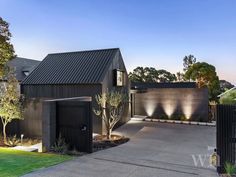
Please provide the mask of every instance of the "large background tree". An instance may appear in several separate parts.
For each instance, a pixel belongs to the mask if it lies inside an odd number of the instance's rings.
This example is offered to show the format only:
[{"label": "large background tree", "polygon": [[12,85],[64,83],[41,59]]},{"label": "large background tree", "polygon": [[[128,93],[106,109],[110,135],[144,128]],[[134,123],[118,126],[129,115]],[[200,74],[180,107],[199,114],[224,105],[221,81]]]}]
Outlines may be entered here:
[{"label": "large background tree", "polygon": [[167,71],[162,69],[158,70],[152,67],[144,67],[146,68],[140,67],[138,67],[134,69],[133,72],[130,72],[129,75],[130,80],[134,82],[152,82],[150,83],[157,82],[172,82],[177,80],[177,77],[173,74]]},{"label": "large background tree", "polygon": [[185,78],[189,80],[193,80],[197,82],[198,87],[201,88],[207,87],[209,91],[209,100],[212,101],[218,101],[217,95],[218,96],[220,92],[220,84],[219,79],[217,75],[216,70],[214,66],[209,64],[205,62],[198,62],[194,64],[186,71],[185,76]]},{"label": "large background tree", "polygon": [[3,77],[5,68],[6,67],[6,63],[10,60],[15,56],[14,54],[14,50],[13,46],[10,42],[11,34],[9,30],[9,24],[0,17],[0,80]]},{"label": "large background tree", "polygon": [[183,60],[183,72],[180,71],[176,73],[177,79],[177,81],[181,82],[186,81],[186,78],[184,76],[185,74],[192,65],[196,63],[197,60],[195,56],[194,58],[194,55],[190,55],[192,54],[189,55],[184,57]]},{"label": "large background tree", "polygon": [[197,60],[195,56],[194,58],[194,55],[190,55],[192,54],[189,55],[184,57],[183,60],[183,68],[184,66],[183,71],[185,72],[194,64],[195,64]]}]

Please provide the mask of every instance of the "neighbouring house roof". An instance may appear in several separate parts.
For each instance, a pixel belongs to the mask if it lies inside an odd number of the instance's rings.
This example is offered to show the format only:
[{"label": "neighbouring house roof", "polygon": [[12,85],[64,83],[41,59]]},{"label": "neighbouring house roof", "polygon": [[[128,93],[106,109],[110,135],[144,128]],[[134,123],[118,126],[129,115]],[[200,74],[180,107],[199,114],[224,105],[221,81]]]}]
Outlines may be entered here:
[{"label": "neighbouring house roof", "polygon": [[45,58],[37,67],[32,73],[22,81],[22,85],[35,85],[58,84],[88,84],[101,83],[108,69],[116,55],[116,54],[121,51],[117,48],[113,48],[111,49],[107,49],[93,50],[73,52],[61,53],[48,54]]},{"label": "neighbouring house roof", "polygon": [[7,65],[14,70],[14,71],[16,78],[18,81],[22,81],[29,73],[33,71],[33,70],[40,62],[41,61],[29,59],[25,58],[17,57],[13,59],[9,61],[8,61]]},{"label": "neighbouring house roof", "polygon": [[234,87],[224,92],[217,96],[220,98],[226,94],[234,90],[236,90],[236,87]]},{"label": "neighbouring house roof", "polygon": [[149,83],[135,82],[131,82],[131,89],[142,89],[159,88],[197,88],[197,86],[195,82],[174,82],[158,83]]}]

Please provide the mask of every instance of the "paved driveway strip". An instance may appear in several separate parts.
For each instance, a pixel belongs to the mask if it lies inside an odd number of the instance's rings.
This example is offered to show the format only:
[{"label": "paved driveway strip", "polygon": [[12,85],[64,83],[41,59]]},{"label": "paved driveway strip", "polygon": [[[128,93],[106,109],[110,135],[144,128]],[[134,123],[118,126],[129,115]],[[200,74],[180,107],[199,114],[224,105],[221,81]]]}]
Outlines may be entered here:
[{"label": "paved driveway strip", "polygon": [[204,159],[205,155],[212,153],[212,150],[208,151],[208,146],[213,147],[215,146],[215,127],[198,126],[192,125],[172,124],[136,121],[133,120],[116,130],[116,133],[121,133],[132,138],[128,143],[119,146],[80,157],[73,160],[45,169],[43,169],[24,176],[29,177],[43,177],[41,176],[50,177],[73,177],[77,176],[86,177],[154,177],[195,177],[199,176],[206,177],[213,177],[217,176],[215,169],[208,168],[208,159],[205,160],[205,164],[202,168],[199,161],[198,166],[194,165],[193,155],[197,158],[200,153]]}]

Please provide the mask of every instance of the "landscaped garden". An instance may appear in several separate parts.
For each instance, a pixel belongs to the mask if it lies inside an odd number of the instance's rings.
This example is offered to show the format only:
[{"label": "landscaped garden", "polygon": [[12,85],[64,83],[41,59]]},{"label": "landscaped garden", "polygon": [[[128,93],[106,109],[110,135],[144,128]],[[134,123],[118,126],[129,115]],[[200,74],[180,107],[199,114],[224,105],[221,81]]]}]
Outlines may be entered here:
[{"label": "landscaped garden", "polygon": [[13,177],[20,176],[33,171],[60,163],[64,161],[72,159],[72,156],[43,153],[26,152],[22,151],[14,150],[7,148],[0,148],[0,176],[9,177]]}]

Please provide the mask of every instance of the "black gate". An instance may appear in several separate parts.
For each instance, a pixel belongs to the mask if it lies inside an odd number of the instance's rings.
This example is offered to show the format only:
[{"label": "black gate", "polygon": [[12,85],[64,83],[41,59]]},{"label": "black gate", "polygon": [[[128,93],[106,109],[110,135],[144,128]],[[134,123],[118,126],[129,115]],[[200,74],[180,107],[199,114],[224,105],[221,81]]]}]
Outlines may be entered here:
[{"label": "black gate", "polygon": [[43,133],[42,131],[43,136],[42,139],[43,145],[48,151],[52,147],[55,142],[59,137],[59,134],[63,138],[71,150],[75,149],[81,152],[92,152],[92,136],[93,130],[92,125],[92,114],[91,101],[91,97],[80,97],[76,98],[70,98],[49,100],[45,101],[43,105]]},{"label": "black gate", "polygon": [[60,135],[64,138],[70,149],[76,149],[80,151],[86,152],[90,148],[91,144],[91,131],[91,123],[92,121],[90,119],[91,115],[91,111],[90,104],[85,102],[71,101],[60,101],[62,102],[57,102],[56,108],[57,110],[56,129],[57,139]]},{"label": "black gate", "polygon": [[218,173],[222,173],[224,172],[224,168],[225,162],[229,162],[235,165],[236,161],[236,106],[234,105],[217,105],[217,109],[216,107],[217,113],[217,152],[220,161],[219,166],[217,169]]}]

